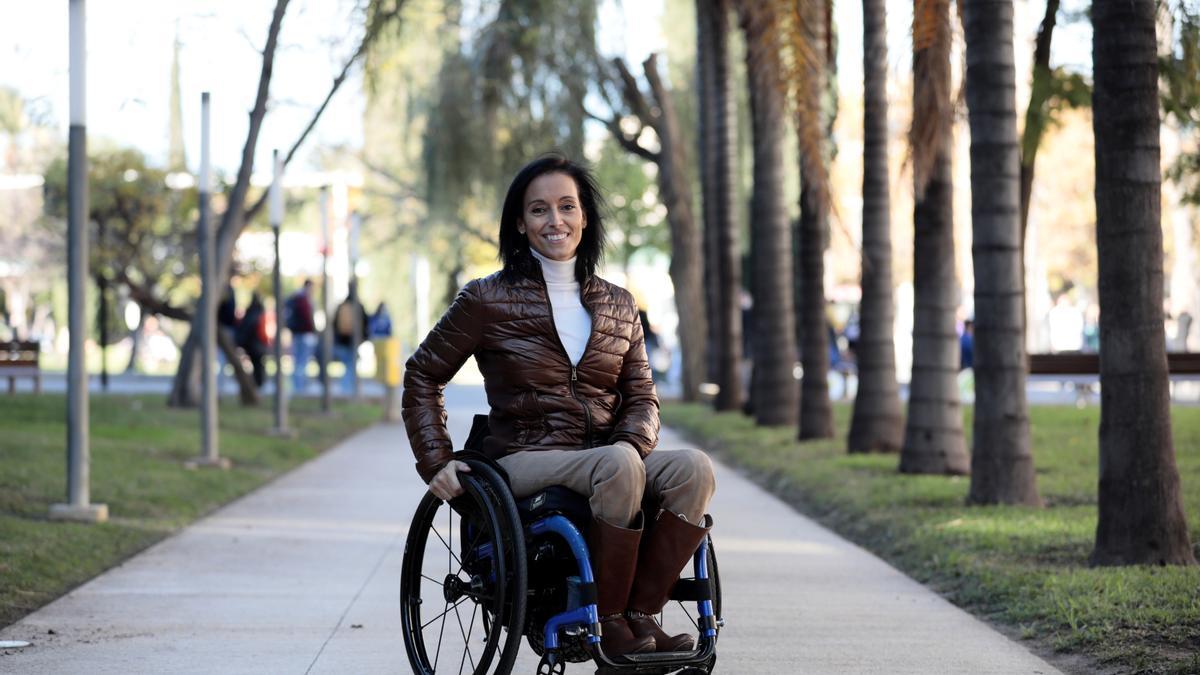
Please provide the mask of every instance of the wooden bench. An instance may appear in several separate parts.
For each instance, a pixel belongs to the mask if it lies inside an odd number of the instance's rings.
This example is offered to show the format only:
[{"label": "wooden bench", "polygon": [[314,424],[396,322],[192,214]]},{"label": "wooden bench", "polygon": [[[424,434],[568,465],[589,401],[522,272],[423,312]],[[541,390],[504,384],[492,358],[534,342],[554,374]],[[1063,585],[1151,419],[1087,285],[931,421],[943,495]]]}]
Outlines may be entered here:
[{"label": "wooden bench", "polygon": [[[1042,354],[1029,354],[1029,374],[1034,375],[1099,375],[1099,353],[1060,353]],[[1168,370],[1171,375],[1200,375],[1200,353],[1186,352],[1167,352]]]},{"label": "wooden bench", "polygon": [[[1082,406],[1096,393],[1095,387],[1099,382],[1099,353],[1041,353],[1028,355],[1029,375],[1057,379],[1062,383],[1071,385],[1076,395],[1076,404]],[[1186,352],[1168,352],[1167,357],[1171,394],[1171,398],[1175,399],[1177,380],[1200,380],[1200,353]]]},{"label": "wooden bench", "polygon": [[9,341],[0,343],[0,377],[8,377],[8,393],[15,393],[15,378],[20,377],[31,377],[34,382],[34,392],[41,394],[41,376],[39,366],[39,343],[32,341]]}]

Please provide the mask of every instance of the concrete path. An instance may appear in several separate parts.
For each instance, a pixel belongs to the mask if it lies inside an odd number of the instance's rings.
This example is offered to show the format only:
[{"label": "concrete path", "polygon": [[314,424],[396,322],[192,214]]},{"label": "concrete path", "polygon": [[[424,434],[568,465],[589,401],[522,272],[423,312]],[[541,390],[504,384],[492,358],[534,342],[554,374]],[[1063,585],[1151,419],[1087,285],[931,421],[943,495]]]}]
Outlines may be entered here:
[{"label": "concrete path", "polygon": [[[401,426],[376,426],[272,484],[232,504],[1,632],[0,640],[25,640],[34,644],[20,651],[0,652],[0,673],[408,673],[400,632],[397,586],[406,527],[424,487],[416,476]],[[720,564],[726,624],[718,647],[718,673],[1057,673],[1053,667],[869,554],[825,530],[723,466],[718,466],[715,540]],[[452,387],[448,394],[454,438],[464,439],[471,413],[483,407],[482,391],[475,387]],[[524,646],[515,673],[533,673],[537,658]],[[592,672],[589,663],[569,666],[568,673]],[[664,448],[679,442],[666,434]],[[120,504],[110,504],[118,518]]]}]

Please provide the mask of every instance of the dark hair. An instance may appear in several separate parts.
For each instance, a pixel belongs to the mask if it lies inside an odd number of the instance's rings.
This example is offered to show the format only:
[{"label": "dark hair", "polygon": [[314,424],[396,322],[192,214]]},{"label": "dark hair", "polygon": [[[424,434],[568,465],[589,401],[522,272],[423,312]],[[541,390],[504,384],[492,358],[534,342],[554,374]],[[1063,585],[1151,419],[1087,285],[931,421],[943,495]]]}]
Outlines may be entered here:
[{"label": "dark hair", "polygon": [[601,210],[604,206],[604,200],[594,177],[588,169],[558,153],[547,153],[529,163],[519,170],[509,186],[501,212],[499,239],[499,257],[506,272],[518,271],[531,264],[528,238],[518,230],[518,223],[523,214],[525,194],[530,184],[538,177],[552,173],[562,173],[572,178],[576,184],[586,223],[576,255],[576,276],[581,282],[593,274],[604,254],[605,239]]}]

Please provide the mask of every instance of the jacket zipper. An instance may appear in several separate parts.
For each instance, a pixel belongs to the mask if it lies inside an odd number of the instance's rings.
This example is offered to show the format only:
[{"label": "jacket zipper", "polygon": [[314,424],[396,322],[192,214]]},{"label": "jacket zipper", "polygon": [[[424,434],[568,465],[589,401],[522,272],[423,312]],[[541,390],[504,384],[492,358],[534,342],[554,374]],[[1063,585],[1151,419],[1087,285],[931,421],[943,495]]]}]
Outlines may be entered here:
[{"label": "jacket zipper", "polygon": [[[553,330],[554,339],[570,368],[569,390],[572,396],[581,406],[585,420],[585,444],[587,449],[594,447],[592,436],[592,418],[590,409],[585,401],[579,397],[576,391],[576,384],[578,377],[576,365],[571,364],[570,358],[558,333],[553,313],[553,306],[549,297],[548,286],[542,273],[542,284],[545,295],[547,306],[550,312],[549,316]],[[580,300],[581,304],[591,317],[591,311],[583,301],[583,284],[580,283]],[[584,351],[580,358],[581,363],[584,359],[590,344],[591,332],[589,332]],[[540,274],[541,272],[541,262],[535,260]]]}]

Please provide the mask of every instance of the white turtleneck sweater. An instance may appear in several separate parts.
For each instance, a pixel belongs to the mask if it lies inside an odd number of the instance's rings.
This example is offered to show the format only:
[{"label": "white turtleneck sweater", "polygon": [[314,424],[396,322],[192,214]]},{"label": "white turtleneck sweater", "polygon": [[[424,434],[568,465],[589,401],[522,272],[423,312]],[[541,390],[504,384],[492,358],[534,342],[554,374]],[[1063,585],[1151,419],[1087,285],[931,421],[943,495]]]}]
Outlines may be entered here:
[{"label": "white turtleneck sweater", "polygon": [[530,247],[531,253],[540,261],[549,296],[555,327],[572,365],[577,365],[584,352],[591,333],[592,318],[582,304],[580,285],[575,276],[576,257],[566,261],[557,261],[547,258]]}]

